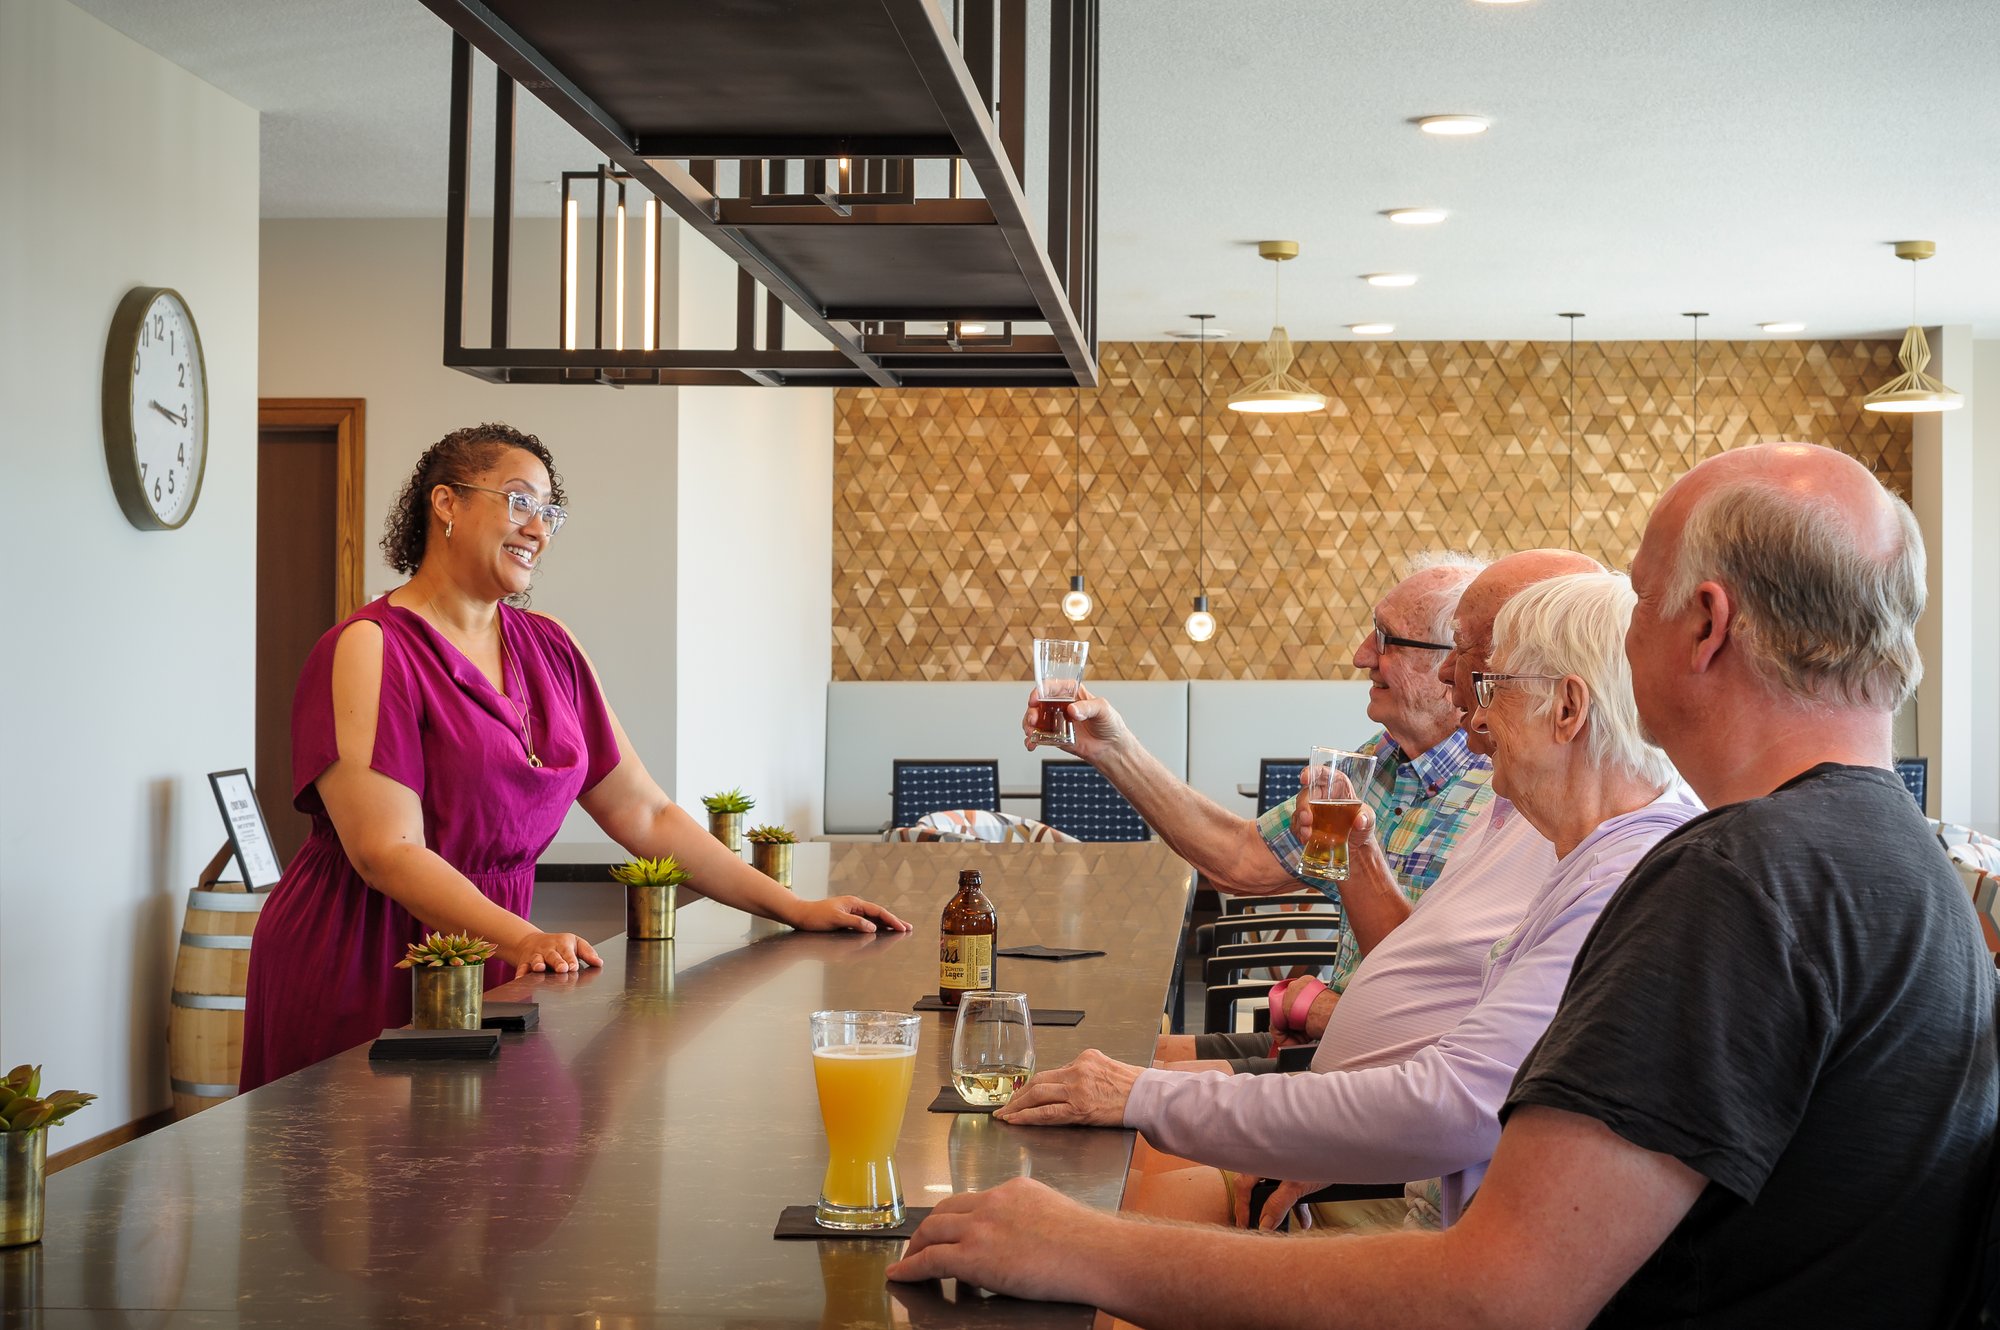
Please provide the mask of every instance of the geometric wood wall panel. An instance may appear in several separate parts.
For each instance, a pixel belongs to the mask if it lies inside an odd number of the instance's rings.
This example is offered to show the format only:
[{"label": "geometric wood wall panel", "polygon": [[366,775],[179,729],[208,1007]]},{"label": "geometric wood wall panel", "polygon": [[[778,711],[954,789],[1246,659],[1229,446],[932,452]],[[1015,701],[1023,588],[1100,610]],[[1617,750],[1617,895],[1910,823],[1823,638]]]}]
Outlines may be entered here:
[{"label": "geometric wood wall panel", "polygon": [[[1083,390],[843,390],[835,393],[834,678],[842,680],[1028,680],[1034,631],[1070,630],[1056,608],[1073,568],[1076,420],[1081,405],[1082,566],[1097,607],[1079,634],[1092,640],[1091,674],[1118,678],[1344,678],[1373,604],[1411,554],[1446,547],[1490,556],[1532,546],[1569,545],[1620,569],[1628,564],[1653,499],[1701,456],[1752,442],[1786,439],[1828,444],[1859,458],[1900,495],[1910,491],[1910,430],[1906,419],[1860,410],[1860,397],[1896,372],[1894,340],[1702,342],[1697,420],[1690,418],[1690,342],[1577,342],[1575,448],[1570,442],[1567,342],[1298,342],[1296,371],[1330,399],[1326,413],[1260,417],[1226,410],[1226,393],[1261,372],[1262,343],[1212,342],[1206,347],[1207,431],[1201,431],[1201,347],[1185,343],[1102,343],[1102,387]],[[1207,644],[1189,643],[1180,627],[1196,591],[1196,436],[1206,446],[1207,590],[1219,629]]]}]

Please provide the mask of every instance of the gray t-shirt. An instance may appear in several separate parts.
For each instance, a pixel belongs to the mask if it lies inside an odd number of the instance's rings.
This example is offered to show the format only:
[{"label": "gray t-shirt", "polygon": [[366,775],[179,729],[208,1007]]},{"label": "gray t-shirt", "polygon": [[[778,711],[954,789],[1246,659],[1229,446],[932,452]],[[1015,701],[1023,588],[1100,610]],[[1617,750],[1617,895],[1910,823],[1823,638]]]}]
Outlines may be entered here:
[{"label": "gray t-shirt", "polygon": [[1597,1326],[1938,1325],[1969,1277],[1996,1123],[1995,971],[1963,887],[1899,781],[1887,770],[1823,764],[1767,796],[1715,810],[1671,833],[1631,875],[1583,946],[1554,1022],[1519,1071],[1501,1116],[1529,1103],[1591,1116],[1641,1148],[1674,1156],[1710,1179],[1689,1213],[1597,1318]]}]

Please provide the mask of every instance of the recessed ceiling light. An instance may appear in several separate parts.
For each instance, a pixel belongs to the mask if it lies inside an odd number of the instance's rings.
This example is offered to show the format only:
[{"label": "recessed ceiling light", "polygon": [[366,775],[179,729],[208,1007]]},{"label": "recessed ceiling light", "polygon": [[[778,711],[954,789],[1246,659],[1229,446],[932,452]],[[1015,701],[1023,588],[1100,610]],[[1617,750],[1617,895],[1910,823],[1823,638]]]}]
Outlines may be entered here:
[{"label": "recessed ceiling light", "polygon": [[1768,322],[1759,324],[1760,328],[1768,334],[1780,334],[1802,332],[1805,327],[1804,323],[1792,321],[1784,322]]},{"label": "recessed ceiling light", "polygon": [[1394,325],[1387,323],[1359,323],[1348,326],[1349,331],[1357,335],[1365,336],[1384,335],[1394,332]]},{"label": "recessed ceiling light", "polygon": [[1418,279],[1417,274],[1401,273],[1374,273],[1363,276],[1370,285],[1381,287],[1406,287],[1414,285]]},{"label": "recessed ceiling light", "polygon": [[1449,215],[1444,209],[1427,207],[1388,209],[1382,214],[1394,222],[1406,225],[1430,225],[1440,223]]},{"label": "recessed ceiling light", "polygon": [[1423,132],[1443,136],[1464,136],[1482,134],[1490,127],[1490,122],[1484,117],[1468,114],[1442,114],[1419,117],[1414,122]]},{"label": "recessed ceiling light", "polygon": [[[1197,332],[1183,329],[1170,329],[1165,332],[1167,337],[1179,340],[1203,340],[1202,335]],[[1224,328],[1211,328],[1207,329],[1205,340],[1219,340],[1233,335],[1231,330]]]}]

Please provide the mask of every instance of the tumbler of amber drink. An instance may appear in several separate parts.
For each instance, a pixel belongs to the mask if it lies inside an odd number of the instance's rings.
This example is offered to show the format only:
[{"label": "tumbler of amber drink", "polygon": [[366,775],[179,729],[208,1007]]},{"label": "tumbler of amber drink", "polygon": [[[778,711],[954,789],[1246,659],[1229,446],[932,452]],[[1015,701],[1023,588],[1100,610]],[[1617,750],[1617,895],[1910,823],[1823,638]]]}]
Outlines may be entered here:
[{"label": "tumbler of amber drink", "polygon": [[821,1226],[848,1231],[895,1227],[904,1220],[905,1211],[893,1157],[913,1079],[920,1018],[906,1013],[879,1011],[819,1011],[810,1016],[815,1081],[830,1155],[814,1218]]},{"label": "tumbler of amber drink", "polygon": [[1065,705],[1078,699],[1090,644],[1080,641],[1036,638],[1033,643],[1036,684],[1034,737],[1038,742],[1065,745],[1075,742],[1073,726],[1065,710]]},{"label": "tumbler of amber drink", "polygon": [[1335,883],[1346,879],[1348,870],[1346,837],[1360,810],[1362,793],[1372,782],[1375,760],[1372,756],[1323,747],[1313,747],[1304,774],[1304,781],[1300,797],[1310,812],[1311,826],[1302,849],[1302,875]]}]

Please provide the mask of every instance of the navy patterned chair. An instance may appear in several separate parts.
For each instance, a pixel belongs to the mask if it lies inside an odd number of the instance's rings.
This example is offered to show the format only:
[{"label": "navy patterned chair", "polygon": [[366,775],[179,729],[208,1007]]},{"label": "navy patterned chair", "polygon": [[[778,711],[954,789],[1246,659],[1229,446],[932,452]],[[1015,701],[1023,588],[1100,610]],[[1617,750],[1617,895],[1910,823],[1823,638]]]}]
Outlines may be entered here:
[{"label": "navy patterned chair", "polygon": [[1151,830],[1130,803],[1098,770],[1082,760],[1047,760],[1041,766],[1042,822],[1082,841],[1143,841],[1152,839]]},{"label": "navy patterned chair", "polygon": [[894,759],[892,763],[892,827],[910,827],[927,814],[942,810],[967,809],[1000,810],[1000,789],[997,759]]},{"label": "navy patterned chair", "polygon": [[1260,761],[1258,787],[1257,814],[1260,818],[1272,808],[1294,797],[1300,790],[1299,778],[1307,759],[1279,758],[1265,758]]}]

